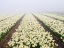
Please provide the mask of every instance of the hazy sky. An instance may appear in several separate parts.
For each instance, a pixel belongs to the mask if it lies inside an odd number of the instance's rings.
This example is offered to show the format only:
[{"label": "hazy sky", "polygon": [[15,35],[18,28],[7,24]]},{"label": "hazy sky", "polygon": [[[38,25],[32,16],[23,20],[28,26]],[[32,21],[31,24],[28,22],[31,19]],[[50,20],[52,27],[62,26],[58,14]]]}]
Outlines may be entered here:
[{"label": "hazy sky", "polygon": [[35,11],[42,12],[47,12],[45,11],[52,12],[64,12],[64,0],[0,0],[0,13],[13,12],[24,12],[22,11],[31,12],[37,12]]}]

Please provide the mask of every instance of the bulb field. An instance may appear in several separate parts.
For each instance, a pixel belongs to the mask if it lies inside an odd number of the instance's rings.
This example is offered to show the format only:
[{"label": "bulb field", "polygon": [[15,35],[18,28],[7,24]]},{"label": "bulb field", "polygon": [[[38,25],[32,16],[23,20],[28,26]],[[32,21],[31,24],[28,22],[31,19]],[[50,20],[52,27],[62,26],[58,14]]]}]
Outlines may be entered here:
[{"label": "bulb field", "polygon": [[48,13],[42,13],[42,14],[52,17],[59,19],[64,21],[64,17],[61,15],[59,15],[55,14],[57,15]]},{"label": "bulb field", "polygon": [[[43,15],[37,14],[35,13],[36,16],[46,25],[55,33],[56,33],[56,36],[60,38],[58,39],[61,39],[64,43],[64,22],[57,20],[54,19]],[[43,19],[42,20],[42,18],[43,18]]]},{"label": "bulb field", "polygon": [[52,13],[24,13],[20,14],[16,14],[15,16],[15,14],[8,16],[10,15],[3,17],[4,16],[0,16],[1,20],[0,18],[0,48],[64,48],[64,17],[63,16]]}]

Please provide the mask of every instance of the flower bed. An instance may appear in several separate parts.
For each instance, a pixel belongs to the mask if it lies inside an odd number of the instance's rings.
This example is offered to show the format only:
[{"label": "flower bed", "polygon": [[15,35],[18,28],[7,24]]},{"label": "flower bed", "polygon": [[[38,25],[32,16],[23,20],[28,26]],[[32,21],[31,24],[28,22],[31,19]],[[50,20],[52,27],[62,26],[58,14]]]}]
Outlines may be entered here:
[{"label": "flower bed", "polygon": [[58,20],[52,19],[54,18],[47,17],[43,15],[37,14],[35,12],[35,14],[46,26],[52,30],[55,35],[56,36],[64,42],[64,22]]},{"label": "flower bed", "polygon": [[59,19],[64,21],[64,17],[61,15],[59,16],[54,14],[48,13],[42,13],[42,14],[52,17]]},{"label": "flower bed", "polygon": [[2,40],[8,33],[16,23],[20,18],[22,16],[20,15],[16,16],[15,16],[5,19],[7,20],[0,21],[0,43]]}]

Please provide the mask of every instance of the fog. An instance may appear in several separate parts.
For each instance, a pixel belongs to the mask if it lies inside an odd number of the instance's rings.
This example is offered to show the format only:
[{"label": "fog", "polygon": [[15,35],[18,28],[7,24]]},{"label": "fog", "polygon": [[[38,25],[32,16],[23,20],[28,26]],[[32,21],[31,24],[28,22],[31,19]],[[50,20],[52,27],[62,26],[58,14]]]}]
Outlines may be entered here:
[{"label": "fog", "polygon": [[0,0],[0,13],[13,13],[26,12],[64,12],[64,0]]}]

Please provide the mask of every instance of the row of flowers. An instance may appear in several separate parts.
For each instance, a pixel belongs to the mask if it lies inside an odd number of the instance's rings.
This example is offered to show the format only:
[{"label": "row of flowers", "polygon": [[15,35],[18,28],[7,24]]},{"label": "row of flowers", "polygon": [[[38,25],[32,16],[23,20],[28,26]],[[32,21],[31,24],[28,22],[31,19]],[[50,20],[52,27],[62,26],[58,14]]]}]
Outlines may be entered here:
[{"label": "row of flowers", "polygon": [[61,35],[60,38],[64,43],[64,22],[57,20],[54,19],[46,16],[35,13],[36,16],[42,21],[43,21],[43,23],[49,27],[52,31]]},{"label": "row of flowers", "polygon": [[63,16],[64,18],[64,14],[62,13],[52,13],[59,16]]},{"label": "row of flowers", "polygon": [[42,14],[52,17],[59,19],[64,21],[64,17],[60,15],[61,16],[50,13],[42,13]]},{"label": "row of flowers", "polygon": [[9,31],[10,29],[11,31],[11,29],[20,18],[22,15],[23,14],[15,16],[5,19],[7,20],[0,21],[0,42],[2,40]]},{"label": "row of flowers", "polygon": [[0,20],[3,20],[16,14],[8,14],[6,15],[5,13],[4,15],[0,15]]},{"label": "row of flowers", "polygon": [[[50,35],[50,33],[46,31],[45,30],[33,16],[29,13],[27,13],[20,24],[18,28],[17,30],[16,28],[16,32],[12,34],[12,36],[9,42],[8,41],[8,46],[9,44],[10,48],[39,48],[37,47],[42,48],[54,48],[54,44],[55,40],[54,41],[52,35]],[[55,43],[55,45],[59,46],[58,45],[58,44]]]}]

